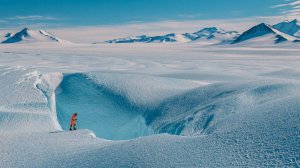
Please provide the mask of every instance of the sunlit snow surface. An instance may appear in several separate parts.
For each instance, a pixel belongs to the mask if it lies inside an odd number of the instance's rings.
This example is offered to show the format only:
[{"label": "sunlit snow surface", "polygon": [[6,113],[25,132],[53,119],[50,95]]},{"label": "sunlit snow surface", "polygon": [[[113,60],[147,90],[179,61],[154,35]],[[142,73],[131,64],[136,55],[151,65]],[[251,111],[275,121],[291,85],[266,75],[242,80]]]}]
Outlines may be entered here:
[{"label": "sunlit snow surface", "polygon": [[[288,46],[252,48],[202,47],[195,44],[170,45],[166,44],[92,45],[66,44],[52,44],[47,45],[29,44],[0,45],[0,126],[0,167],[300,167],[300,161],[300,70],[299,65],[300,61],[298,45]],[[68,128],[70,116],[74,112],[78,112],[78,131],[61,131]]]}]

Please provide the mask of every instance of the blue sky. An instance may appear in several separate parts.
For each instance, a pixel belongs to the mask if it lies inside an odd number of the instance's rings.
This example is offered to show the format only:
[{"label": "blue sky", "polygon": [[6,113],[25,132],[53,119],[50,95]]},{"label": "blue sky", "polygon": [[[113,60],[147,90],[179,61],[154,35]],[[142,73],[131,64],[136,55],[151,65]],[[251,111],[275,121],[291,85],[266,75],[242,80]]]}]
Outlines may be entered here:
[{"label": "blue sky", "polygon": [[[0,23],[1,27],[15,27],[34,24],[42,26],[62,27],[71,26],[111,25],[126,24],[126,23],[151,22],[171,20],[179,21],[188,20],[232,19],[262,16],[274,16],[282,14],[284,8],[289,8],[290,6],[286,0],[0,0]],[[289,0],[293,2],[294,0]]]}]

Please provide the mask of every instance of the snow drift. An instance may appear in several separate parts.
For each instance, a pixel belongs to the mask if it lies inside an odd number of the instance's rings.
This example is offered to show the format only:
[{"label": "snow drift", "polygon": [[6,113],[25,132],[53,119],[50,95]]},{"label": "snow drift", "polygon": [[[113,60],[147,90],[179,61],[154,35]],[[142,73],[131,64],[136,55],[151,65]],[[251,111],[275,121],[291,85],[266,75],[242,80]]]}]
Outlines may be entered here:
[{"label": "snow drift", "polygon": [[0,103],[0,134],[16,134],[21,133],[44,132],[48,132],[57,130],[55,122],[52,117],[50,110],[48,106],[48,102],[44,95],[40,90],[35,87],[39,78],[39,73],[34,69],[16,68],[4,67],[0,67],[0,90],[1,94]]}]

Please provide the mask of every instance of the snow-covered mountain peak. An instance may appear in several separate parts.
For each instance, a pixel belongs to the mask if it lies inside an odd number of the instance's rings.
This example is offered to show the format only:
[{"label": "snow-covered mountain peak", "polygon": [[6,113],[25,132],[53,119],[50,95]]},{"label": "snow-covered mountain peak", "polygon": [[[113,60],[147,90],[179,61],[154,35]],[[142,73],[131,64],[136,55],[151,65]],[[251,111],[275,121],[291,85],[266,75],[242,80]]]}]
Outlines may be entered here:
[{"label": "snow-covered mountain peak", "polygon": [[194,33],[194,34],[203,33],[213,34],[213,33],[228,34],[238,34],[238,32],[236,31],[226,31],[226,30],[215,27],[206,27],[208,28],[204,28]]},{"label": "snow-covered mountain peak", "polygon": [[277,23],[280,24],[289,24],[294,25],[299,24],[299,21],[296,19],[292,19],[294,20],[284,20],[283,22]]},{"label": "snow-covered mountain peak", "polygon": [[219,29],[215,27],[206,27],[208,28],[204,28],[194,33],[194,34],[205,33],[209,34],[216,33]]},{"label": "snow-covered mountain peak", "polygon": [[19,33],[19,35],[23,37],[30,36],[30,33],[29,30],[30,32],[29,28],[26,28],[22,29]]},{"label": "snow-covered mountain peak", "polygon": [[274,28],[282,32],[292,36],[299,37],[300,37],[300,22],[296,19],[295,19],[291,21],[286,20],[277,24],[273,25],[273,29]]},{"label": "snow-covered mountain peak", "polygon": [[298,24],[300,22],[296,19],[295,19],[291,21],[291,23],[295,23]]},{"label": "snow-covered mountain peak", "polygon": [[214,27],[206,27],[208,28],[204,28],[192,34],[197,36],[195,40],[200,39],[206,39],[210,40],[212,39],[216,40],[220,42],[226,42],[236,38],[239,35],[237,31],[226,31],[222,29]]},{"label": "snow-covered mountain peak", "polygon": [[272,31],[271,28],[271,26],[265,23],[261,23],[257,25],[252,28],[252,29],[256,29],[259,30],[257,29],[263,30],[267,30],[268,32],[268,30]]},{"label": "snow-covered mountain peak", "polygon": [[7,33],[3,36],[6,38],[7,38],[11,37],[11,33]]},{"label": "snow-covered mountain peak", "polygon": [[50,33],[44,30],[39,30],[40,33],[45,36],[50,38],[51,40],[59,42],[63,42],[63,40],[62,40]]},{"label": "snow-covered mountain peak", "polygon": [[27,28],[25,28],[18,32],[12,36],[9,37],[4,41],[1,43],[9,43],[26,42],[57,42],[61,43],[65,41],[63,40],[62,40],[48,32],[43,30],[34,30]]},{"label": "snow-covered mountain peak", "polygon": [[[281,31],[276,30],[269,25],[264,23],[261,23],[253,27],[246,31],[235,40],[232,42],[233,44],[242,42],[247,41],[251,39],[254,39],[259,41],[261,40],[267,43],[268,43],[271,39],[273,43],[279,43],[285,41],[291,41],[296,39],[290,36],[280,32]],[[268,34],[268,37],[264,37],[267,36]]]},{"label": "snow-covered mountain peak", "polygon": [[25,33],[27,33],[29,30],[29,28],[25,27],[25,28],[20,31],[20,32]]}]

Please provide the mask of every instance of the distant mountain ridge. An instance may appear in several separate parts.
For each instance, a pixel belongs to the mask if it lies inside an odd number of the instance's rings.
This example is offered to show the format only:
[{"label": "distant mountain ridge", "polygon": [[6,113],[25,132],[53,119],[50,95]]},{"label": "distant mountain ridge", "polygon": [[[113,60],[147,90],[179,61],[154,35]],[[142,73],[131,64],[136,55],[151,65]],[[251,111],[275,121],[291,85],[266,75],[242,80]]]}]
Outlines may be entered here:
[{"label": "distant mountain ridge", "polygon": [[142,42],[146,43],[161,42],[185,42],[189,40],[190,39],[186,36],[182,34],[178,34],[173,33],[169,34],[160,36],[150,36],[144,35],[138,36],[134,36],[123,38],[106,41],[108,43],[127,43]]},{"label": "distant mountain ridge", "polygon": [[182,42],[180,43],[189,42],[202,40],[216,40],[222,42],[229,40],[230,40],[239,34],[238,33],[237,31],[226,31],[222,29],[219,29],[215,27],[208,27],[210,28],[205,28],[193,33],[186,33],[182,34],[176,33],[172,33],[164,35],[158,36],[149,36],[145,35],[137,36],[132,36],[124,38],[115,39],[106,41],[108,43],[130,43],[139,42],[148,43],[152,43],[157,42],[155,43],[164,42]]},{"label": "distant mountain ridge", "polygon": [[124,38],[120,38],[106,41],[106,43],[137,43],[170,42],[178,42],[182,43],[189,42],[211,42],[211,44],[229,44],[233,45],[241,43],[257,43],[277,44],[285,42],[300,42],[300,25],[299,21],[295,19],[291,21],[284,21],[279,23],[272,26],[265,23],[261,23],[254,26],[241,34],[236,31],[227,31],[214,27],[210,27],[204,28],[196,32],[192,33],[186,33],[180,34],[172,33],[160,36],[149,36],[145,35],[137,36],[132,36]]}]

